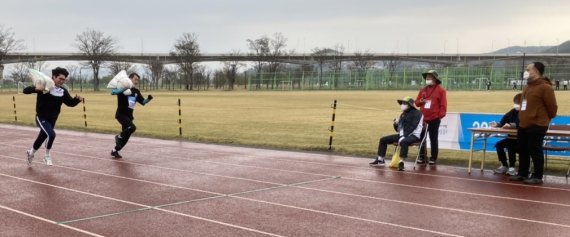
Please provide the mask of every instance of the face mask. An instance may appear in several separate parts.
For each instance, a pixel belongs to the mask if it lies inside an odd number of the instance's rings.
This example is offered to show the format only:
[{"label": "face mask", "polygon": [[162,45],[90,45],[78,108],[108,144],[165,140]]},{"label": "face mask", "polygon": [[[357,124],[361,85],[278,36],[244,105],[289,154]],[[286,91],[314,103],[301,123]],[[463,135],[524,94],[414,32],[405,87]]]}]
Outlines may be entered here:
[{"label": "face mask", "polygon": [[426,85],[433,85],[433,80],[426,80]]},{"label": "face mask", "polygon": [[530,75],[528,71],[525,71],[523,74],[523,78],[524,80],[528,80],[530,77]]},{"label": "face mask", "polygon": [[514,104],[513,107],[515,110],[519,111],[520,109],[520,104]]},{"label": "face mask", "polygon": [[406,104],[401,104],[400,106],[402,111],[404,111],[408,109],[410,107]]}]

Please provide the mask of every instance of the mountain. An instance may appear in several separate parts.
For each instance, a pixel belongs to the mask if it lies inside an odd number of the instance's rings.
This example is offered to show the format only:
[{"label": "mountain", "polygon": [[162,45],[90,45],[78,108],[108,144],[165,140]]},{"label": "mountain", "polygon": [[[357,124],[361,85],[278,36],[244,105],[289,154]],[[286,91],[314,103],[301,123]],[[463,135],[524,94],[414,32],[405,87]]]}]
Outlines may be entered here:
[{"label": "mountain", "polygon": [[493,52],[491,53],[504,54],[513,54],[532,53],[540,53],[553,47],[554,46],[529,46],[525,47],[521,46],[512,46],[510,47],[504,48]]},{"label": "mountain", "polygon": [[550,48],[543,51],[543,53],[570,53],[570,40],[569,40],[557,46],[554,46]]},{"label": "mountain", "polygon": [[532,53],[570,53],[570,40],[567,41],[557,46],[526,46],[528,47],[520,46],[512,46],[505,48],[493,52],[491,53],[506,54],[513,54]]}]

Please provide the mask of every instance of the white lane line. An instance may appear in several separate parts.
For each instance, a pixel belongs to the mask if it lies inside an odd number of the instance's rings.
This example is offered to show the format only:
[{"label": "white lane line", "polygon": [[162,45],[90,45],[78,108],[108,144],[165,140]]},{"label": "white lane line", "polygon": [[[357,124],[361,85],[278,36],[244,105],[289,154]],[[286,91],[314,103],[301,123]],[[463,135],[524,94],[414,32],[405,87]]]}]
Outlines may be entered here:
[{"label": "white lane line", "polygon": [[[470,178],[465,178],[452,176],[432,174],[419,173],[415,172],[404,172],[405,175],[415,175],[432,177],[459,180],[473,182],[479,182],[505,185],[522,187],[534,189],[543,189],[556,190],[561,191],[570,192],[570,189],[552,187],[538,186],[528,185],[517,183],[495,181],[485,180]],[[321,162],[305,161],[293,160],[289,160],[281,158],[269,157],[263,157],[263,159],[268,159],[277,160],[290,163],[304,163],[313,165],[351,168],[363,170],[370,170],[371,167],[365,166],[367,167],[359,166],[347,165],[333,164]],[[212,151],[217,153],[238,156],[253,158],[260,158],[257,156],[242,154],[235,154],[220,152]],[[388,169],[382,169],[372,168],[373,169],[383,172],[392,173],[397,173],[402,174],[402,172],[392,170]],[[334,175],[305,172],[301,172],[305,174],[327,176],[332,176]],[[175,148],[180,149],[192,151],[192,148],[188,148],[179,146],[175,146]],[[133,143],[139,143],[143,146],[152,145],[151,143],[135,142]],[[97,148],[97,147],[86,145],[81,145],[85,147]],[[195,160],[195,159],[191,161],[206,161],[202,159]],[[227,163],[219,162],[219,164],[223,164],[228,165]],[[184,160],[188,160],[190,159],[177,158]],[[310,154],[313,155],[321,155],[319,154]],[[164,146],[159,147],[164,149]],[[286,171],[285,169],[280,171]],[[249,149],[254,149],[252,148],[246,148]],[[459,169],[464,169],[462,168],[456,168]]]},{"label": "white lane line", "polygon": [[[385,201],[431,208],[471,214],[495,217],[504,219],[508,219],[555,226],[570,228],[570,226],[568,225],[528,219],[499,215],[487,213],[471,211],[462,209],[445,207],[404,201],[400,201],[389,199],[363,195],[328,190],[299,186],[311,183],[336,179],[340,179],[342,177],[334,177],[332,178],[328,178],[317,180],[303,182],[287,185],[282,185],[275,187],[264,188],[260,189],[229,194],[220,194],[219,196],[203,198],[204,200],[225,197],[237,197],[235,196],[255,192],[266,191],[286,187],[293,187],[321,192],[330,193],[363,198]],[[190,201],[186,201],[156,206],[145,206],[148,208],[153,208],[170,206],[193,202],[198,200],[192,200]],[[63,166],[55,166],[58,167],[88,172],[93,172],[75,168],[70,168]],[[144,180],[128,178],[129,180],[145,182]],[[540,204],[556,204],[543,202],[536,202]],[[162,184],[171,187],[178,188],[177,186]],[[512,199],[510,200],[525,201],[529,201],[527,200]],[[566,207],[570,205],[557,204]],[[282,205],[284,204],[274,203],[276,205]],[[161,183],[152,182],[160,185]],[[122,176],[113,176],[117,178]],[[364,181],[371,182],[373,181],[361,180]],[[3,155],[0,155],[2,157],[7,157]],[[12,160],[16,158],[8,158]],[[400,185],[404,186],[408,187],[408,185]],[[470,194],[468,193],[460,193],[463,194]],[[182,188],[187,189],[189,188],[179,187]],[[320,212],[322,211],[314,210]]]},{"label": "white lane line", "polygon": [[456,208],[451,208],[426,204],[404,201],[395,200],[391,199],[375,197],[366,195],[352,194],[348,193],[325,190],[305,187],[296,186],[296,188],[304,189],[323,192],[355,197],[377,200],[389,202],[392,202],[423,207],[458,212],[486,216],[494,217],[504,219],[514,220],[547,225],[568,228],[570,228],[570,225],[567,225],[549,222],[521,218],[499,215],[487,213],[472,211]]},{"label": "white lane line", "polygon": [[[93,194],[81,191],[45,183],[27,179],[0,173],[0,176],[8,177],[19,180],[61,189],[68,191],[84,194],[120,202],[145,207],[138,210],[151,209],[173,214],[192,218],[237,228],[271,236],[281,236],[278,235],[253,229],[223,222],[200,217],[156,207],[131,202],[117,199],[96,194]],[[286,205],[259,200],[252,199],[238,196],[231,196],[235,198],[278,206],[286,207],[301,210],[317,213],[352,219],[397,227],[402,228],[424,232],[426,232],[448,236],[461,236],[457,235],[434,231],[408,226],[372,220],[344,215],[327,212],[299,207]],[[99,217],[108,216],[112,216],[115,214],[107,214]]]},{"label": "white lane line", "polygon": [[177,212],[165,209],[152,207],[147,205],[114,198],[101,195],[95,194],[73,189],[67,188],[60,186],[50,184],[28,179],[18,177],[2,173],[0,173],[0,176],[2,176],[41,185],[78,193],[105,199],[128,204],[165,212],[177,215],[188,217],[205,221],[222,225],[244,230],[257,233],[263,234],[271,236],[281,236],[278,235],[262,231],[246,227],[236,225],[214,220]]},{"label": "white lane line", "polygon": [[412,185],[395,183],[381,181],[371,180],[352,178],[343,177],[343,179],[348,180],[352,180],[362,182],[376,183],[389,185],[405,187],[412,188],[429,190],[433,191],[446,192],[471,196],[476,196],[492,198],[510,200],[516,201],[536,203],[541,204],[558,206],[565,207],[570,207],[570,204],[559,203],[553,202],[539,201],[535,200],[518,198],[492,195],[484,194],[469,192],[459,191],[428,187]]},{"label": "white lane line", "polygon": [[79,154],[52,150],[51,154],[57,153],[67,155],[73,157],[83,157],[89,159],[93,159],[100,160],[108,162],[114,162],[128,164],[137,166],[150,167],[160,169],[175,171],[186,173],[189,173],[201,175],[217,177],[233,179],[265,184],[274,185],[280,185],[279,183],[257,180],[245,178],[237,177],[222,175],[213,174],[188,170],[173,168],[160,166],[148,164],[140,163],[129,161],[117,160],[109,158],[101,158],[93,156]]},{"label": "white lane line", "polygon": [[308,182],[303,182],[296,184],[279,186],[275,187],[253,190],[224,195],[220,195],[209,197],[178,202],[158,205],[154,206],[151,208],[142,208],[138,209],[112,213],[102,215],[94,216],[83,218],[72,220],[62,221],[58,223],[70,223],[96,219],[100,218],[120,215],[137,212],[142,211],[151,210],[157,208],[162,208],[166,207],[199,202],[204,201],[227,197],[230,197],[242,194],[249,193],[258,192],[276,189],[280,188],[289,187],[293,185],[298,185],[303,184],[324,181],[329,179],[325,179],[321,180],[317,180]]},{"label": "white lane line", "polygon": [[[28,213],[14,209],[1,205],[0,204],[0,208],[13,212],[29,217],[45,222],[52,224],[55,224],[65,228],[69,229],[86,234],[91,236],[102,237],[102,235],[100,235],[87,231],[77,228],[67,225],[58,223],[54,221],[47,219]],[[7,234],[9,233],[4,233]]]},{"label": "white lane line", "polygon": [[[484,213],[477,212],[460,209],[443,207],[424,204],[409,202],[402,201],[398,201],[387,199],[361,195],[326,190],[310,188],[306,187],[299,187],[298,185],[306,184],[312,182],[311,181],[307,182],[303,182],[288,186],[296,186],[300,188],[318,191],[323,192],[339,194],[358,197],[367,198],[392,202],[396,202],[405,204],[421,206],[431,208],[441,209],[446,210],[458,212],[462,212],[471,214],[488,216],[500,218],[516,220],[529,222],[541,224],[551,225],[568,228],[570,226],[554,223],[525,219],[513,217]],[[269,190],[274,189],[279,187],[273,187],[269,188],[256,190],[258,191]],[[240,193],[242,194],[252,192],[250,191]],[[281,204],[275,203],[275,205],[283,205]],[[365,181],[372,182],[367,180],[361,180]],[[522,201],[529,201],[527,200],[519,200]],[[550,204],[548,203],[541,203],[544,204]],[[322,180],[328,180],[327,178]],[[137,180],[136,178],[132,180]],[[238,195],[239,194],[233,194]]]},{"label": "white lane line", "polygon": [[351,219],[354,220],[362,221],[379,224],[391,226],[406,229],[442,235],[447,236],[462,236],[460,235],[430,230],[426,229],[403,225],[387,222],[373,220],[357,217],[340,214],[317,210],[288,205],[270,202],[238,196],[237,198],[245,200],[263,203],[273,205],[301,210],[322,214]]},{"label": "white lane line", "polygon": [[[102,175],[115,178],[123,179],[140,182],[163,186],[168,187],[181,189],[193,191],[206,193],[215,195],[219,195],[223,196],[227,194],[215,192],[199,189],[191,188],[175,185],[160,183],[146,180],[127,177],[104,173],[103,172],[93,171],[66,166],[58,165],[56,164],[52,166],[54,167],[58,167],[71,170],[95,174]],[[15,157],[3,155],[0,155],[0,157],[7,158],[5,159],[21,160],[23,160]],[[41,165],[45,163],[40,161],[35,161],[32,163]]]},{"label": "white lane line", "polygon": [[[570,207],[570,204],[566,204],[553,202],[542,201],[527,199],[518,198],[484,194],[477,193],[444,189],[421,186],[402,184],[391,182],[361,179],[348,177],[343,177],[343,179],[364,182],[382,183],[383,184],[398,186],[421,189],[453,193],[458,194],[462,194],[472,196],[476,196],[492,198],[508,200],[513,200],[518,201],[535,203],[548,205],[552,205],[566,207]],[[91,156],[83,155],[74,155],[83,157],[90,159],[96,159],[111,162],[118,162],[142,166],[148,166],[161,169],[166,169],[178,171],[183,172],[195,173],[195,172],[179,169],[170,168],[159,166],[153,165],[149,165],[138,163],[133,162],[117,161],[109,159],[105,159]],[[272,185],[286,185],[279,183],[267,182],[259,180],[247,179],[249,181],[271,184]],[[214,192],[204,190],[196,189],[191,189],[191,190],[204,192],[211,193],[217,195],[225,195]],[[224,178],[235,179],[241,179],[241,178],[230,176],[223,176]],[[57,152],[68,155],[73,155],[69,153],[63,152]],[[103,173],[96,172],[99,174],[105,174]],[[177,189],[181,187],[176,186]],[[67,167],[66,165],[61,167]],[[119,175],[114,177],[120,177]],[[526,187],[526,185],[521,185]]]}]

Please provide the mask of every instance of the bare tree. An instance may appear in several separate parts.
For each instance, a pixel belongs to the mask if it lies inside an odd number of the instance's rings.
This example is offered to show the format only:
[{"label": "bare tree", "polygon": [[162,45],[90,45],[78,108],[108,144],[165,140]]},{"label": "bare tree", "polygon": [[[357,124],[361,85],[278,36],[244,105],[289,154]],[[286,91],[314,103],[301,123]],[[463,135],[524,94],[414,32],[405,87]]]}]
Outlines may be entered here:
[{"label": "bare tree", "polygon": [[165,65],[162,73],[162,77],[163,81],[162,80],[161,88],[165,88],[165,85],[168,90],[172,90],[174,89],[174,85],[178,79],[179,77],[178,72],[178,68],[175,66],[169,65]]},{"label": "bare tree", "polygon": [[197,41],[198,35],[195,33],[183,33],[183,35],[175,42],[174,46],[174,50],[170,52],[171,56],[176,57],[177,62],[180,68],[184,74],[185,82],[185,86],[186,90],[192,90],[194,85],[193,76],[195,67],[194,63],[195,64],[200,53],[199,45]]},{"label": "bare tree", "polygon": [[25,46],[23,44],[23,40],[19,39],[15,39],[15,37],[14,32],[10,29],[12,28],[6,28],[2,25],[0,25],[0,80],[4,79],[3,78],[3,74],[4,66],[2,62],[5,56],[10,53],[21,50],[25,49]]},{"label": "bare tree", "polygon": [[112,75],[114,75],[118,74],[121,70],[124,70],[128,73],[126,74],[136,71],[136,65],[131,64],[133,63],[128,62],[112,61],[107,68],[109,69]]},{"label": "bare tree", "polygon": [[373,55],[370,51],[368,49],[363,52],[362,51],[358,51],[354,52],[355,58],[353,62],[353,68],[354,68],[361,71],[365,71],[371,68],[375,65],[375,61],[372,59]]},{"label": "bare tree", "polygon": [[81,66],[73,64],[70,64],[66,66],[66,67],[69,72],[68,81],[69,81],[71,86],[71,90],[74,90],[74,84],[75,82],[78,78],[78,72]]},{"label": "bare tree", "polygon": [[340,72],[342,69],[342,58],[341,58],[344,54],[344,46],[340,44],[336,44],[333,48],[333,52],[332,50],[333,55],[333,59],[330,64],[331,64],[331,69],[336,73]]},{"label": "bare tree", "polygon": [[254,57],[255,65],[254,67],[257,73],[256,88],[259,89],[261,81],[261,73],[264,67],[267,60],[267,56],[270,51],[270,38],[266,36],[261,37],[253,40],[251,39],[247,39],[247,43],[248,47],[251,51],[249,55]]},{"label": "bare tree", "polygon": [[116,52],[116,47],[117,41],[110,36],[105,36],[103,32],[91,29],[89,29],[77,35],[75,40],[76,44],[75,45],[79,51],[88,57],[87,65],[91,66],[93,71],[94,89],[95,91],[99,91],[99,72],[100,68],[105,61],[107,59]]},{"label": "bare tree", "polygon": [[146,67],[150,72],[152,80],[151,79],[152,83],[154,89],[158,89],[159,83],[159,82],[162,78],[162,74],[165,69],[164,68],[164,64],[158,60],[151,60],[146,66]]},{"label": "bare tree", "polygon": [[18,63],[13,66],[9,73],[11,78],[13,79],[16,84],[22,83],[26,82],[26,79],[28,79],[28,73],[29,75],[28,68],[29,68],[27,64],[25,63]]},{"label": "bare tree", "polygon": [[383,65],[386,70],[388,70],[388,81],[391,85],[391,82],[396,71],[400,66],[403,63],[398,58],[394,57],[390,57],[390,59],[382,61]]},{"label": "bare tree", "polygon": [[234,85],[237,77],[237,72],[239,68],[245,66],[245,64],[237,60],[236,57],[240,55],[240,54],[239,50],[234,50],[233,52],[229,54],[229,60],[224,62],[223,73],[223,74],[227,80],[227,82],[229,90],[233,90],[234,89]]},{"label": "bare tree", "polygon": [[312,53],[311,55],[314,61],[316,61],[319,68],[319,88],[321,88],[323,83],[322,81],[323,77],[323,68],[327,60],[327,56],[332,50],[333,49],[325,48],[321,48],[315,47],[317,48],[312,49]]},{"label": "bare tree", "polygon": [[[287,45],[287,38],[284,37],[282,33],[275,33],[273,37],[275,37],[270,39],[269,50],[267,57],[268,63],[268,68],[270,73],[276,73],[279,68],[281,63],[278,59],[278,58],[282,56],[287,55],[287,51],[286,53],[285,48]],[[272,89],[274,85],[272,83]]]}]

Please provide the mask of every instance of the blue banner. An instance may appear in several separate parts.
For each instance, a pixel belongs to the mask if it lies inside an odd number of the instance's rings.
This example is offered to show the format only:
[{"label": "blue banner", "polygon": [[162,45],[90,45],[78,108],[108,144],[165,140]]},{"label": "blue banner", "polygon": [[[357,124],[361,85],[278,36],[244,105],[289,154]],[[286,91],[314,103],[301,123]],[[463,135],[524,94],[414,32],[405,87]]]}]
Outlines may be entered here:
[{"label": "blue banner", "polygon": [[[460,127],[459,135],[458,137],[460,149],[470,151],[471,131],[467,130],[470,128],[479,128],[490,127],[490,123],[494,121],[498,123],[500,121],[504,114],[487,114],[465,113],[460,113]],[[487,141],[486,151],[496,151],[495,147],[495,143],[505,138],[505,136],[499,136],[495,137],[489,137]],[[563,125],[570,125],[570,116],[556,116],[550,124]],[[549,142],[548,146],[563,146],[567,147],[570,146],[570,142],[568,137],[564,138],[557,137],[555,142]],[[566,156],[570,156],[570,152],[562,151],[555,152],[549,150],[548,155]],[[479,150],[483,149],[483,139],[477,139],[474,145],[474,150]],[[544,139],[547,141],[553,138],[548,136]]]}]

